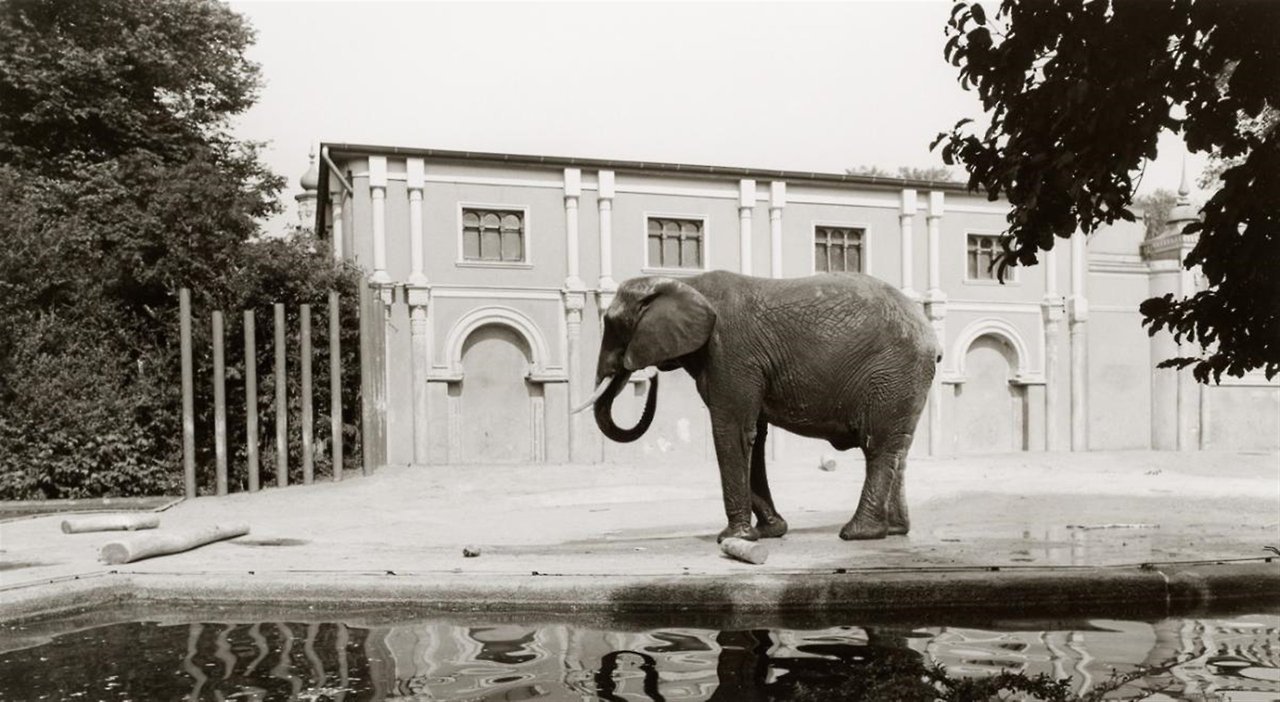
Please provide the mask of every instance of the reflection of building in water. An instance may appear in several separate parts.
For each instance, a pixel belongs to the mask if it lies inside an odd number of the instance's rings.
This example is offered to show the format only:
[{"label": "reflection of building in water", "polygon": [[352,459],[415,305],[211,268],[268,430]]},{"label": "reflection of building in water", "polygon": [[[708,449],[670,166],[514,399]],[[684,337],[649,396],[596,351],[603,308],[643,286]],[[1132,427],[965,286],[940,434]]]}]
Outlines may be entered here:
[{"label": "reflection of building in water", "polygon": [[188,685],[187,698],[467,700],[735,700],[786,697],[796,683],[829,680],[874,662],[921,661],[941,664],[952,676],[985,676],[1004,671],[1071,679],[1072,688],[1083,693],[1119,675],[1150,667],[1150,673],[1129,682],[1116,694],[1150,700],[1191,699],[1212,702],[1237,702],[1280,697],[1280,616],[1229,620],[1166,619],[1155,624],[1101,620],[1036,631],[996,631],[952,627],[930,628],[839,627],[807,631],[669,629],[646,632],[614,632],[565,625],[525,626],[462,626],[440,622],[366,628],[330,623],[223,623],[154,628],[171,644],[165,651],[185,648],[181,679],[168,678],[147,689],[168,699],[184,693],[163,686]]},{"label": "reflection of building in water", "polygon": [[1035,632],[1002,632],[950,627],[911,630],[847,627],[813,631],[717,631],[688,629],[627,633],[554,625],[535,627],[467,627],[436,623],[373,629],[367,641],[382,651],[373,655],[375,687],[391,697],[419,700],[469,699],[482,695],[487,699],[730,700],[760,693],[786,681],[827,674],[891,655],[920,655],[945,667],[951,675],[984,677],[1004,670],[1072,679],[1074,689],[1082,692],[1141,666],[1170,666],[1127,684],[1121,692],[1157,696],[1149,699],[1241,700],[1240,692],[1280,693],[1280,617],[1228,621],[1167,619],[1156,624],[1099,620],[1084,628]]}]

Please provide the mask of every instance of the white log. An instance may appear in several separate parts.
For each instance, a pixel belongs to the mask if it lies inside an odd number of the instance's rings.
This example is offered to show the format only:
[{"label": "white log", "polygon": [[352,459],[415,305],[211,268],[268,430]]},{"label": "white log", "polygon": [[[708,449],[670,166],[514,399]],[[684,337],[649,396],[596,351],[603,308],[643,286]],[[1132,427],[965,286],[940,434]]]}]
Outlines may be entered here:
[{"label": "white log", "polygon": [[158,555],[166,555],[186,551],[210,543],[249,534],[248,524],[218,524],[200,528],[179,531],[140,535],[127,539],[110,542],[102,547],[99,560],[108,564],[116,564],[127,563]]},{"label": "white log", "polygon": [[732,537],[724,540],[720,545],[723,552],[727,555],[739,560],[753,564],[764,564],[768,556],[768,548],[762,543],[754,542],[739,538]]},{"label": "white log", "polygon": [[105,514],[74,517],[62,521],[61,530],[66,534],[99,531],[152,529],[159,526],[159,516],[151,513],[139,514]]}]

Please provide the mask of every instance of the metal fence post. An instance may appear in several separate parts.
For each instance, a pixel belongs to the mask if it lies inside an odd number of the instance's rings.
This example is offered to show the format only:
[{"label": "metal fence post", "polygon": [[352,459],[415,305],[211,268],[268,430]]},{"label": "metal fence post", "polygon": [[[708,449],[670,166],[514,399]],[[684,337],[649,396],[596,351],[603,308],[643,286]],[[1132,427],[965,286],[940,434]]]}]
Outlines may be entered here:
[{"label": "metal fence post", "polygon": [[187,498],[197,497],[197,488],[195,470],[194,394],[193,379],[191,312],[190,290],[182,287],[179,291],[182,406],[184,490]]}]

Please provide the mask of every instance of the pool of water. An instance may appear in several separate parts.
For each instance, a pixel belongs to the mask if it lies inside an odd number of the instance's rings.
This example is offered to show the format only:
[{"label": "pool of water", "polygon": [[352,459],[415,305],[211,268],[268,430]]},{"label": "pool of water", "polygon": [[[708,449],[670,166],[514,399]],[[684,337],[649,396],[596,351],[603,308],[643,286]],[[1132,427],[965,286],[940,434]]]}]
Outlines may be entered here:
[{"label": "pool of water", "polygon": [[0,700],[69,700],[705,700],[834,699],[854,681],[866,699],[884,699],[899,681],[882,684],[878,677],[904,676],[918,683],[922,669],[938,663],[954,679],[988,678],[1004,671],[1063,680],[1078,694],[1120,677],[1126,680],[1108,699],[1233,701],[1280,700],[1280,615],[1256,614],[1208,618],[1169,618],[1156,621],[1095,620],[950,625],[845,625],[822,628],[725,630],[671,627],[621,631],[564,623],[535,624],[434,619],[384,621],[324,615],[328,621],[206,621],[138,620],[59,632],[44,625],[17,625],[0,628]]}]

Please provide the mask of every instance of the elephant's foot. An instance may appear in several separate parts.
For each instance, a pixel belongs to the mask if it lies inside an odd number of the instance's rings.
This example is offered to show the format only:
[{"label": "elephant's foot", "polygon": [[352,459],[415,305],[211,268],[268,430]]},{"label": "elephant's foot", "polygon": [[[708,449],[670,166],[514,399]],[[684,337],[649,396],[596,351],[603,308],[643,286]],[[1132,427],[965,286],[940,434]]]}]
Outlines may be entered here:
[{"label": "elephant's foot", "polygon": [[717,537],[717,543],[723,542],[726,538],[738,538],[750,541],[758,541],[762,533],[748,523],[744,525],[740,524],[731,524],[721,531]]},{"label": "elephant's foot", "polygon": [[758,518],[756,528],[761,538],[778,538],[786,534],[788,530],[788,523],[779,515],[775,515],[770,518]]},{"label": "elephant's foot", "polygon": [[890,533],[889,528],[885,523],[873,521],[869,519],[860,519],[855,515],[841,530],[839,535],[842,540],[868,540],[883,539]]},{"label": "elephant's foot", "polygon": [[910,522],[906,515],[895,516],[890,514],[887,527],[887,534],[891,536],[898,536],[908,534],[910,529]]}]

